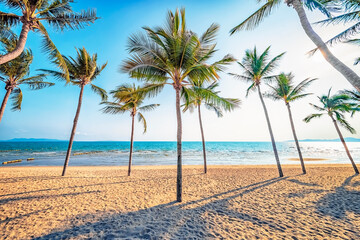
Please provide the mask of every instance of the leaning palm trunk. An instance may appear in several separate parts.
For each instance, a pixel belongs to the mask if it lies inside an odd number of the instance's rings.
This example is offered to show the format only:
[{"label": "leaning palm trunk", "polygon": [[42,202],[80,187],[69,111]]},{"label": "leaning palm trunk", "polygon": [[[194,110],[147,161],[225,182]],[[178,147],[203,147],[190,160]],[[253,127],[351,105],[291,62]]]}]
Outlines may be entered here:
[{"label": "leaning palm trunk", "polygon": [[7,90],[3,100],[0,110],[0,122],[1,122],[5,109],[7,102],[12,91],[12,88],[11,88],[7,89]]},{"label": "leaning palm trunk", "polygon": [[134,127],[134,121],[135,115],[134,113],[130,114],[132,115],[132,124],[131,135],[130,150],[129,158],[128,171],[128,176],[130,176],[131,172],[132,157],[133,147],[133,143]]},{"label": "leaning palm trunk", "polygon": [[205,141],[203,129],[202,122],[201,114],[200,105],[198,105],[198,109],[199,121],[201,133],[202,139],[203,154],[204,160],[204,173],[207,173],[207,167],[206,154]]},{"label": "leaning palm trunk", "polygon": [[265,103],[263,99],[262,94],[260,89],[260,85],[257,86],[259,97],[261,101],[264,111],[267,122],[268,128],[270,135],[272,143],[272,145],[276,161],[279,174],[279,177],[283,177],[283,174],[279,158],[276,146],[275,141],[273,134],[271,125],[267,110]]},{"label": "leaning palm trunk", "polygon": [[319,49],[326,60],[339,72],[360,92],[360,77],[352,70],[332,54],[326,45],[317,33],[313,29],[307,17],[304,9],[302,4],[300,0],[287,0],[287,3],[292,5],[297,13],[299,17],[302,26],[305,32],[308,36],[314,43]]},{"label": "leaning palm trunk", "polygon": [[0,64],[2,64],[10,61],[21,55],[21,54],[24,50],[27,39],[28,34],[30,30],[30,28],[29,24],[25,23],[24,25],[23,23],[22,29],[20,34],[18,44],[17,42],[16,48],[12,51],[4,55],[0,56]]},{"label": "leaning palm trunk", "polygon": [[177,125],[177,202],[181,202],[182,200],[182,124],[181,117],[180,98],[180,91],[181,87],[177,86],[175,87],[176,93],[176,105]]},{"label": "leaning palm trunk", "polygon": [[301,151],[298,140],[292,116],[290,105],[289,103],[286,103],[287,109],[288,109],[289,117],[293,134],[294,139],[297,149],[298,152],[301,165],[303,174],[306,174],[306,171],[304,162]]},{"label": "leaning palm trunk", "polygon": [[65,161],[63,169],[62,176],[65,176],[66,171],[71,153],[73,142],[76,130],[78,120],[80,112],[82,101],[83,92],[85,84],[84,86],[82,83],[78,103],[76,114],[74,119],[73,126],[72,130],[68,147]]},{"label": "leaning palm trunk", "polygon": [[333,122],[338,134],[343,145],[350,160],[356,174],[359,174],[359,171],[351,155],[349,150],[343,137],[341,132],[335,119],[331,116]]}]

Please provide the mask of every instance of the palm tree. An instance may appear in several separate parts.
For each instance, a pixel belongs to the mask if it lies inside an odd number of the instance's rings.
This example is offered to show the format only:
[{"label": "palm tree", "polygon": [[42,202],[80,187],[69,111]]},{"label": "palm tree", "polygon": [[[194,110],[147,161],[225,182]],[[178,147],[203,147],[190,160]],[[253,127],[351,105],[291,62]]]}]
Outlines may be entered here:
[{"label": "palm tree", "polygon": [[147,129],[147,124],[142,112],[149,111],[154,109],[160,105],[158,104],[151,104],[142,106],[148,92],[146,87],[142,87],[128,84],[120,85],[116,90],[111,91],[110,93],[116,101],[112,102],[103,102],[106,106],[101,110],[105,113],[114,114],[121,114],[127,112],[129,112],[132,119],[131,137],[128,170],[128,176],[130,176],[131,172],[132,155],[133,149],[134,125],[134,121],[136,116],[138,117],[138,121],[143,123],[145,133]]},{"label": "palm tree", "polygon": [[[14,27],[21,24],[22,27],[18,43],[15,48],[5,54],[0,56],[0,64],[10,61],[20,55],[23,51],[27,40],[28,34],[30,30],[40,33],[43,38],[43,48],[50,56],[51,60],[61,68],[67,75],[67,80],[69,80],[68,72],[66,70],[66,62],[52,41],[43,23],[46,23],[57,31],[62,31],[66,29],[71,29],[71,30],[83,28],[98,19],[96,16],[96,11],[92,9],[86,10],[88,11],[83,10],[79,13],[74,13],[71,6],[72,0],[1,0],[0,2],[10,9],[15,11],[13,12],[0,12],[0,20],[2,25],[8,27]],[[15,14],[18,10],[21,14]]]},{"label": "palm tree", "polygon": [[216,81],[219,77],[217,72],[222,70],[222,67],[234,61],[233,57],[229,55],[211,65],[206,62],[215,54],[215,45],[214,41],[219,28],[217,24],[212,24],[200,37],[193,32],[187,29],[185,19],[185,9],[180,9],[173,13],[169,10],[166,26],[154,28],[144,27],[146,34],[142,34],[132,35],[129,40],[128,49],[131,56],[122,64],[121,69],[124,72],[129,73],[130,77],[151,83],[158,87],[159,92],[166,84],[172,85],[175,91],[176,97],[177,135],[177,201],[182,202],[182,129],[180,100],[181,90],[189,84],[189,80],[204,79],[204,81]]},{"label": "palm tree", "polygon": [[288,110],[290,123],[291,125],[293,135],[299,156],[301,164],[303,174],[306,174],[306,171],[304,162],[298,140],[296,133],[294,124],[291,110],[290,103],[296,100],[301,99],[311,94],[309,93],[304,93],[305,89],[316,79],[306,79],[301,82],[296,86],[293,84],[293,80],[294,76],[291,73],[287,74],[283,73],[276,77],[275,86],[267,85],[272,89],[265,95],[274,100],[283,100]]},{"label": "palm tree", "polygon": [[[256,27],[268,16],[283,2],[296,11],[299,18],[301,24],[306,34],[310,38],[320,51],[325,59],[327,61],[349,81],[356,89],[360,91],[360,78],[352,69],[347,66],[336,57],[335,57],[321,38],[313,29],[308,19],[305,11],[304,6],[311,11],[318,9],[329,17],[331,16],[329,10],[334,7],[334,1],[336,5],[336,1],[332,0],[268,0],[264,0],[265,3],[260,8],[241,23],[232,29],[229,33],[233,34],[243,29],[248,30],[254,29]],[[258,2],[263,2],[260,0],[258,0]]]},{"label": "palm tree", "polygon": [[[76,48],[77,55],[76,58],[63,56],[69,72],[70,83],[76,86],[80,87],[80,91],[77,109],[74,120],[68,147],[65,161],[63,169],[62,176],[65,176],[66,169],[68,165],[69,160],[71,153],[74,138],[81,107],[82,104],[83,92],[86,85],[90,85],[91,89],[97,94],[101,97],[102,101],[107,101],[107,94],[105,90],[97,86],[92,83],[100,74],[105,67],[106,67],[107,63],[100,66],[97,65],[97,54],[90,55],[85,48],[79,49]],[[48,70],[42,69],[42,71],[48,73],[53,76],[59,80],[65,80],[67,79],[65,71],[60,71]]]},{"label": "palm tree", "polygon": [[238,62],[239,66],[244,70],[244,75],[231,74],[236,78],[240,80],[244,80],[251,83],[250,87],[247,90],[247,97],[251,89],[252,90],[257,90],[260,99],[262,104],[266,119],[272,143],[274,153],[279,174],[280,177],[283,177],[283,174],[277,150],[273,133],[267,109],[261,91],[260,86],[263,80],[267,81],[273,79],[275,76],[270,75],[276,67],[279,61],[285,53],[279,55],[270,60],[269,59],[269,54],[270,46],[259,56],[257,52],[256,46],[253,50],[247,50],[244,57],[241,62]]},{"label": "palm tree", "polygon": [[183,112],[189,110],[192,112],[196,107],[198,111],[199,123],[201,132],[203,152],[204,164],[204,173],[207,173],[206,149],[205,144],[205,140],[202,122],[201,111],[201,104],[205,105],[206,108],[215,112],[219,118],[223,116],[223,110],[228,111],[232,111],[234,108],[239,107],[240,101],[239,99],[229,98],[224,98],[219,96],[220,91],[216,91],[216,89],[219,85],[219,83],[215,82],[207,86],[206,87],[204,81],[197,81],[192,83],[191,89],[185,89],[182,93],[185,102]]},{"label": "palm tree", "polygon": [[[26,85],[32,90],[36,90],[55,85],[53,83],[44,81],[44,78],[46,78],[46,74],[38,74],[30,77],[30,66],[33,60],[33,56],[31,50],[25,49],[22,54],[16,58],[10,61],[0,65],[0,80],[5,83],[5,87],[6,93],[2,102],[0,110],[0,122],[1,122],[9,96],[12,94],[13,104],[12,110],[21,110],[21,107],[23,96],[20,85]],[[5,49],[5,51],[10,51],[16,47],[17,43],[17,38],[15,34],[11,33],[11,37],[6,37],[0,38],[1,43]]]},{"label": "palm tree", "polygon": [[351,127],[349,123],[345,119],[344,113],[352,111],[355,106],[357,105],[349,102],[350,97],[344,94],[340,94],[331,96],[330,97],[331,89],[327,93],[329,94],[318,97],[322,105],[320,106],[313,104],[309,104],[321,113],[309,115],[303,120],[308,123],[314,118],[318,118],[326,114],[331,118],[342,143],[350,160],[356,174],[360,173],[359,172],[355,163],[351,155],[344,139],[338,125],[339,124],[347,130],[352,133],[356,133],[355,129]]}]

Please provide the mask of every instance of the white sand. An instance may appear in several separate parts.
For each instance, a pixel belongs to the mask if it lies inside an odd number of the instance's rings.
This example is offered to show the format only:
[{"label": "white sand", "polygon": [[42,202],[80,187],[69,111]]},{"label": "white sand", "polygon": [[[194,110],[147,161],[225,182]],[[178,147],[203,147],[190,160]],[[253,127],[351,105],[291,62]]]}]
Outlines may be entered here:
[{"label": "white sand", "polygon": [[176,166],[150,167],[133,167],[133,176],[126,177],[126,167],[69,167],[67,177],[60,177],[61,167],[0,167],[0,239],[173,239],[271,239],[360,239],[360,176],[354,176],[351,166],[308,165],[308,175],[300,175],[300,166],[286,166],[284,170],[286,177],[277,179],[277,169],[273,166],[211,166],[207,175],[203,174],[201,166],[184,166],[184,202],[175,204]]}]

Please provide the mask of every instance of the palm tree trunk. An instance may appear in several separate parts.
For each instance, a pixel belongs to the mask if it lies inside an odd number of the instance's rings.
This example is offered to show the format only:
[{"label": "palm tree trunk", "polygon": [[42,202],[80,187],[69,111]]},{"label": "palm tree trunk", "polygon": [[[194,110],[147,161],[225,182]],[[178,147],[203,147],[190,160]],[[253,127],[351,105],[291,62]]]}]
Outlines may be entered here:
[{"label": "palm tree trunk", "polygon": [[359,171],[352,157],[348,148],[341,132],[335,119],[331,116],[333,122],[337,132],[343,145],[350,160],[356,174],[359,174]]},{"label": "palm tree trunk", "polygon": [[302,26],[305,32],[308,36],[314,43],[319,49],[326,60],[339,72],[360,92],[360,77],[356,73],[337,58],[332,54],[326,45],[317,33],[313,29],[307,17],[301,1],[302,0],[287,0],[288,5],[292,5],[299,17]]},{"label": "palm tree trunk", "polygon": [[128,169],[128,176],[130,176],[131,172],[132,155],[133,149],[133,143],[134,127],[134,122],[135,116],[132,112],[132,122],[131,135],[130,150],[129,160]]},{"label": "palm tree trunk", "polygon": [[288,103],[286,103],[287,109],[288,109],[289,117],[293,134],[293,135],[297,149],[299,156],[299,157],[301,164],[303,174],[306,174],[306,171],[304,162],[301,151],[298,140],[296,133],[294,124],[291,111],[290,104]]},{"label": "palm tree trunk", "polygon": [[257,86],[258,90],[259,98],[260,98],[264,111],[267,122],[268,128],[270,135],[272,143],[272,145],[276,161],[279,174],[279,177],[283,177],[283,173],[279,158],[276,146],[275,141],[273,134],[271,125],[267,110],[265,103],[263,99],[262,94],[260,89],[260,85]]},{"label": "palm tree trunk", "polygon": [[205,141],[203,129],[202,122],[201,114],[200,105],[198,105],[198,109],[199,121],[201,133],[202,139],[203,154],[204,160],[204,172],[206,175],[207,171],[207,167],[206,154]]},{"label": "palm tree trunk", "polygon": [[66,171],[71,153],[73,142],[76,130],[78,120],[80,112],[82,101],[83,92],[85,84],[84,86],[82,83],[81,88],[78,103],[76,114],[73,122],[73,126],[70,138],[68,147],[63,169],[62,176],[65,176]]},{"label": "palm tree trunk", "polygon": [[180,99],[180,87],[175,87],[176,93],[176,105],[177,125],[177,202],[182,202],[182,123],[181,118]]},{"label": "palm tree trunk", "polygon": [[26,23],[22,25],[22,29],[20,34],[18,42],[14,50],[4,55],[0,56],[0,65],[4,63],[8,62],[14,59],[20,55],[23,51],[24,50],[30,28],[29,24]]},{"label": "palm tree trunk", "polygon": [[4,97],[0,110],[0,122],[1,122],[5,109],[8,99],[13,89],[12,88],[8,88]]}]

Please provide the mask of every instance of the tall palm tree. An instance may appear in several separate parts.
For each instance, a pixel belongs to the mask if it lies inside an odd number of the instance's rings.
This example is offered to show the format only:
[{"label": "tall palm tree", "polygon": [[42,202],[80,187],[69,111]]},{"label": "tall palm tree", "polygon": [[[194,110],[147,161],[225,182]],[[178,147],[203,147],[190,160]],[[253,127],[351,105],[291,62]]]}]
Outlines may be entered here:
[{"label": "tall palm tree", "polygon": [[[12,94],[13,104],[12,110],[21,110],[21,107],[23,96],[20,85],[26,85],[32,90],[36,90],[55,85],[53,83],[44,81],[44,78],[46,78],[46,74],[38,74],[30,77],[30,66],[33,60],[33,56],[31,50],[25,49],[22,54],[16,58],[10,61],[0,65],[0,81],[5,82],[5,88],[6,92],[0,108],[0,122],[1,122],[9,96]],[[0,41],[6,51],[10,51],[16,47],[18,41],[16,36],[12,32],[10,37],[4,37],[0,38]]]},{"label": "tall palm tree", "polygon": [[321,38],[313,29],[307,17],[304,7],[311,11],[318,9],[329,17],[331,16],[329,9],[333,8],[336,1],[332,0],[264,0],[258,0],[258,2],[265,2],[259,9],[238,25],[231,30],[230,33],[233,34],[243,29],[248,30],[254,29],[256,27],[279,6],[283,2],[295,10],[299,18],[301,24],[306,34],[310,38],[320,51],[327,62],[331,65],[347,79],[356,89],[360,91],[360,77],[352,69],[347,66],[336,57],[332,53],[324,42]]},{"label": "tall palm tree", "polygon": [[208,109],[214,111],[218,117],[223,117],[223,111],[231,111],[235,108],[240,106],[240,99],[230,98],[224,98],[219,96],[220,91],[216,91],[216,89],[219,85],[219,83],[215,82],[207,86],[206,87],[205,81],[199,81],[192,82],[192,86],[189,90],[185,88],[182,94],[185,103],[184,105],[183,112],[189,111],[193,112],[194,109],[197,108],[198,112],[199,123],[201,132],[203,152],[204,164],[204,173],[207,173],[207,167],[206,152],[204,132],[202,123],[201,110],[201,105],[203,105]]},{"label": "tall palm tree", "polygon": [[[90,55],[85,48],[80,49],[76,49],[77,54],[75,58],[63,56],[69,72],[70,82],[73,85],[80,87],[80,91],[77,109],[74,120],[66,156],[63,169],[62,176],[65,176],[66,171],[70,157],[74,138],[81,107],[82,104],[83,92],[86,85],[90,85],[91,89],[97,94],[101,97],[102,101],[107,101],[107,94],[105,90],[97,86],[92,83],[100,74],[105,67],[106,67],[107,63],[100,66],[97,65],[97,54]],[[67,79],[65,71],[60,71],[48,70],[42,69],[42,71],[52,75],[59,80],[66,80]]]},{"label": "tall palm tree", "polygon": [[304,93],[305,89],[316,79],[306,79],[301,82],[295,86],[293,81],[294,77],[291,73],[288,74],[282,73],[276,77],[275,85],[268,85],[271,90],[265,95],[274,100],[283,100],[288,110],[289,118],[291,126],[294,139],[296,145],[300,160],[303,174],[306,174],[306,171],[304,162],[296,133],[292,115],[290,104],[292,102],[304,98],[312,93]]},{"label": "tall palm tree", "polygon": [[130,56],[120,67],[123,72],[129,73],[130,77],[145,81],[156,85],[159,91],[167,84],[172,85],[175,91],[176,97],[177,135],[177,201],[182,202],[182,128],[180,103],[181,97],[181,90],[189,84],[189,80],[204,79],[204,81],[216,81],[219,77],[217,72],[222,70],[223,66],[235,61],[229,54],[219,61],[209,65],[207,62],[215,53],[215,45],[214,41],[219,28],[217,24],[213,24],[200,36],[187,29],[185,18],[185,10],[181,9],[173,13],[169,11],[165,27],[158,27],[153,29],[148,27],[144,27],[145,34],[132,35],[129,40],[128,49]]},{"label": "tall palm tree", "polygon": [[242,62],[238,62],[239,66],[244,70],[244,75],[231,74],[237,79],[252,83],[251,84],[247,91],[246,97],[251,90],[257,90],[260,99],[262,104],[266,119],[272,143],[274,153],[279,174],[280,177],[283,177],[283,174],[280,162],[272,129],[266,106],[263,97],[260,87],[262,81],[268,81],[276,77],[271,75],[275,68],[276,68],[279,61],[285,53],[280,54],[272,59],[269,59],[269,54],[270,46],[260,55],[258,55],[256,47],[254,47],[254,50],[246,50],[245,55],[242,60]]},{"label": "tall palm tree", "polygon": [[72,0],[0,0],[1,4],[5,5],[8,9],[14,11],[8,13],[4,12],[0,12],[0,19],[1,25],[8,27],[14,27],[21,24],[22,27],[18,42],[15,48],[5,54],[0,56],[0,65],[17,57],[23,52],[27,39],[29,31],[39,32],[43,38],[43,49],[49,54],[52,61],[59,66],[62,70],[66,72],[67,80],[69,80],[68,72],[66,70],[66,62],[50,38],[46,28],[42,23],[46,23],[57,31],[62,31],[65,29],[69,29],[73,30],[82,28],[92,23],[97,19],[95,10],[91,9],[87,10],[88,11],[83,10],[79,13],[74,13],[70,4],[74,2]]},{"label": "tall palm tree", "polygon": [[128,177],[131,173],[132,156],[133,148],[134,126],[134,121],[136,116],[138,117],[138,121],[143,123],[144,133],[146,132],[147,128],[147,124],[142,112],[149,111],[154,109],[160,105],[158,104],[151,104],[143,106],[144,101],[147,96],[148,92],[146,87],[142,87],[128,84],[125,84],[118,87],[114,90],[109,93],[116,99],[112,102],[103,102],[106,106],[101,110],[105,113],[114,114],[122,114],[126,112],[129,112],[132,119],[131,136],[130,148],[128,170]]},{"label": "tall palm tree", "polygon": [[342,143],[350,160],[356,174],[360,173],[352,157],[340,130],[338,124],[353,134],[356,133],[355,129],[351,127],[349,123],[345,119],[344,113],[352,111],[355,106],[357,105],[349,102],[350,97],[348,95],[342,94],[330,96],[331,88],[327,94],[320,97],[318,97],[322,105],[320,106],[314,104],[310,104],[315,109],[321,113],[312,114],[308,116],[304,119],[305,122],[309,123],[312,119],[321,117],[326,114],[330,117],[334,125]]}]

